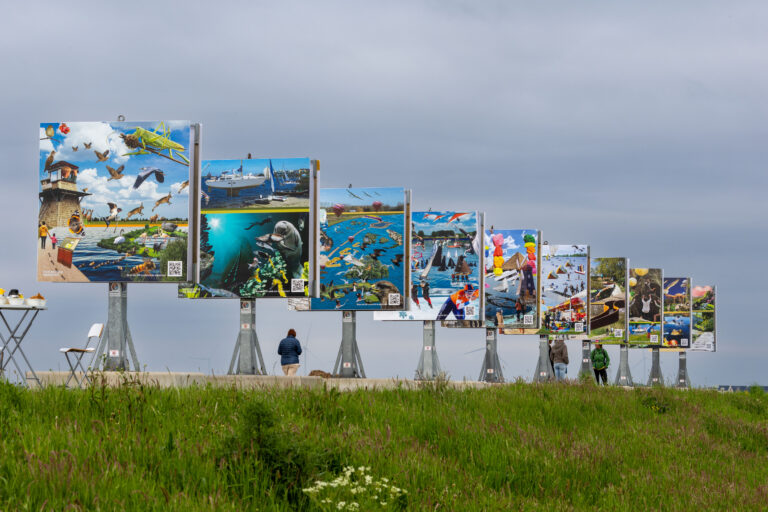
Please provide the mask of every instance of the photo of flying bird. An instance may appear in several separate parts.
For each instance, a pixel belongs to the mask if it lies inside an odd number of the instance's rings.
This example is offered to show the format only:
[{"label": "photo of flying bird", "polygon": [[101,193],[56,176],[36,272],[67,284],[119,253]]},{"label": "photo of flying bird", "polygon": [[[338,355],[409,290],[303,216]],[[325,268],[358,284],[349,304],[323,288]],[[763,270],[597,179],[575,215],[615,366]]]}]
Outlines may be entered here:
[{"label": "photo of flying bird", "polygon": [[177,195],[181,193],[182,191],[183,190],[188,187],[189,183],[189,180],[187,180],[181,184],[178,191],[177,190]]},{"label": "photo of flying bird", "polygon": [[144,207],[142,202],[141,205],[138,207],[132,210],[126,215],[126,219],[128,219],[134,215],[143,214],[143,209]]},{"label": "photo of flying bird", "polygon": [[170,199],[172,198],[170,191],[168,195],[163,197],[156,201],[154,207],[153,205],[152,211],[153,211],[159,206],[162,204],[166,204],[171,205]]},{"label": "photo of flying bird", "polygon": [[249,230],[256,226],[262,226],[268,222],[270,222],[273,220],[271,216],[269,216],[260,221],[251,223],[248,227],[245,228],[245,230]]},{"label": "photo of flying bird", "polygon": [[403,260],[403,254],[397,254],[394,259],[391,260],[392,264],[398,267],[399,267],[401,263]]},{"label": "photo of flying bird", "polygon": [[349,195],[360,200],[363,200],[363,198],[353,193],[351,190],[348,189],[346,190]]},{"label": "photo of flying bird", "polygon": [[371,258],[375,260],[379,260],[378,259],[381,255],[383,253],[383,249],[375,249],[371,255],[370,253]]},{"label": "photo of flying bird", "polygon": [[363,194],[367,196],[372,198],[374,196],[372,196],[368,193],[364,191],[363,190]]},{"label": "photo of flying bird", "polygon": [[99,162],[106,161],[108,160],[109,151],[108,149],[101,153],[95,149],[94,152]]},{"label": "photo of flying bird", "polygon": [[50,169],[51,165],[52,165],[54,160],[54,156],[56,152],[55,150],[52,150],[48,156],[46,160],[44,169],[46,170]]},{"label": "photo of flying bird", "polygon": [[78,151],[78,146],[72,146],[72,150],[75,152]]},{"label": "photo of flying bird", "polygon": [[141,167],[140,170],[143,171],[139,173],[133,185],[133,189],[138,189],[139,186],[152,175],[154,174],[155,178],[158,183],[164,183],[164,172],[158,168],[152,167]]},{"label": "photo of flying bird", "polygon": [[122,179],[125,175],[121,173],[124,169],[124,165],[119,166],[117,169],[112,168],[112,167],[108,165],[106,166],[108,173],[109,171],[110,177],[107,181],[116,180]]},{"label": "photo of flying bird", "polygon": [[109,216],[105,219],[107,229],[110,225],[110,223],[115,222],[117,219],[118,214],[123,210],[117,207],[116,203],[107,202],[110,211]]},{"label": "photo of flying bird", "polygon": [[84,148],[86,149],[90,149],[92,145],[92,143],[85,143],[84,141],[83,145],[84,143]]}]

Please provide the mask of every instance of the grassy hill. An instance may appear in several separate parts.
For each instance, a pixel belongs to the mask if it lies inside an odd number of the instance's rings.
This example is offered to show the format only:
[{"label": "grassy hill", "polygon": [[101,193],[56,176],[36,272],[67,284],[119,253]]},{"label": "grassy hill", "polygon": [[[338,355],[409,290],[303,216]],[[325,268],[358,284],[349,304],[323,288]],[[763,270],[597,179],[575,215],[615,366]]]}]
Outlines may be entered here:
[{"label": "grassy hill", "polygon": [[418,391],[401,390],[341,393],[334,391],[284,390],[245,392],[232,389],[196,388],[164,390],[128,383],[118,390],[97,386],[80,392],[53,388],[26,392],[8,384],[0,384],[0,510],[51,510],[78,509],[177,510],[340,510],[385,510],[644,510],[765,509],[768,498],[768,396],[761,391],[738,394],[660,389],[625,390],[584,385],[533,385],[518,383],[481,390],[455,391],[437,383]]}]

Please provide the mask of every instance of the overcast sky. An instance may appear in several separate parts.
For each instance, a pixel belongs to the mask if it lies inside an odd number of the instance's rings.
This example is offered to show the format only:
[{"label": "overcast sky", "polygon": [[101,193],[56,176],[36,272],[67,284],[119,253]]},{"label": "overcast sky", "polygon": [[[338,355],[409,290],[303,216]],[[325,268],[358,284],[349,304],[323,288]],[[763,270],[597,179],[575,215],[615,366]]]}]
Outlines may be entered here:
[{"label": "overcast sky", "polygon": [[[107,285],[37,283],[35,279],[39,122],[88,121],[186,119],[203,123],[203,159],[307,156],[321,160],[321,186],[404,186],[413,190],[414,209],[485,210],[486,224],[509,229],[538,227],[550,243],[588,243],[593,257],[627,256],[631,266],[662,267],[667,276],[691,276],[694,284],[718,285],[718,353],[691,353],[688,365],[694,385],[767,383],[766,302],[768,106],[768,5],[763,1],[687,2],[254,2],[8,3],[0,20],[0,120],[0,213],[0,287],[45,295],[50,302],[23,344],[35,369],[66,368],[58,347],[82,344],[90,323],[106,320]],[[129,285],[129,320],[141,364],[149,370],[226,372],[239,329],[239,308],[235,301],[195,302],[177,300],[174,285]],[[309,357],[299,370],[331,370],[341,337],[341,313],[291,313],[280,299],[257,304],[258,331],[269,372],[280,371],[276,345],[289,327],[295,327]],[[360,313],[357,337],[368,377],[412,377],[421,351],[421,324],[372,322],[372,313]],[[454,378],[478,378],[484,353],[484,336],[484,330],[437,330],[437,349],[444,369]],[[505,376],[531,378],[538,353],[537,337],[505,336],[498,343]],[[630,362],[634,379],[645,382],[651,365],[648,351],[631,351]],[[677,354],[661,354],[665,377],[676,376]],[[579,370],[578,342],[571,342],[571,377]]]}]

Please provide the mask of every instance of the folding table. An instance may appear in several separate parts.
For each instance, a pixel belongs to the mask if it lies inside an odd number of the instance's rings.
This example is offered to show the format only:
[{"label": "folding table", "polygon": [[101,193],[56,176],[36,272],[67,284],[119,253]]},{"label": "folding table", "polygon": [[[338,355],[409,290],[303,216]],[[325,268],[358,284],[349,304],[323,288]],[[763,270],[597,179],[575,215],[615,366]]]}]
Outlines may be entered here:
[{"label": "folding table", "polygon": [[[44,307],[36,307],[25,305],[16,306],[5,304],[0,306],[0,318],[5,329],[0,328],[0,374],[5,375],[6,369],[12,361],[25,385],[29,387],[25,372],[22,368],[16,356],[20,355],[38,385],[42,387],[41,383],[24,352],[21,345],[40,311],[48,308]],[[14,311],[22,313],[14,325],[12,320]]]}]

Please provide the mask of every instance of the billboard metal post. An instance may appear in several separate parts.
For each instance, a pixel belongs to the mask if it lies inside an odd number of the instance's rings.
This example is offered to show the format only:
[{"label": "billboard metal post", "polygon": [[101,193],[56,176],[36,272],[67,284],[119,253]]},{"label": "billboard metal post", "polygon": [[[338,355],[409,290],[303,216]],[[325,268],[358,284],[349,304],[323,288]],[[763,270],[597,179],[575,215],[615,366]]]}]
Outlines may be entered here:
[{"label": "billboard metal post", "polygon": [[663,376],[661,371],[660,360],[660,351],[659,347],[652,347],[652,365],[647,386],[664,385]]},{"label": "billboard metal post", "polygon": [[497,350],[497,334],[495,328],[486,328],[486,350],[479,381],[494,383],[503,383],[504,379],[500,362]]},{"label": "billboard metal post", "polygon": [[676,387],[680,388],[684,388],[689,389],[691,386],[690,378],[687,369],[687,354],[684,350],[679,353],[679,365],[677,382]]},{"label": "billboard metal post", "polygon": [[417,369],[415,373],[415,380],[433,380],[441,374],[441,370],[439,361],[435,346],[435,321],[423,321],[423,346]]},{"label": "billboard metal post", "polygon": [[591,341],[587,339],[582,341],[582,352],[581,365],[579,373],[579,378],[584,378],[583,376],[593,377],[594,373],[592,364],[591,359]]},{"label": "billboard metal post", "polygon": [[616,375],[615,381],[615,385],[631,387],[634,385],[633,383],[628,360],[629,348],[627,344],[622,344],[620,348],[620,360],[619,369]]},{"label": "billboard metal post", "polygon": [[333,375],[337,375],[343,378],[366,378],[356,338],[356,311],[342,311],[342,339],[341,344],[333,370]]},{"label": "billboard metal post", "polygon": [[266,375],[266,370],[257,335],[255,328],[255,300],[240,300],[240,326],[237,343],[236,343],[229,369],[228,374],[253,375]]},{"label": "billboard metal post", "polygon": [[[105,334],[93,355],[90,366],[99,367],[103,355],[103,369],[107,371],[130,370],[130,362],[133,363],[134,371],[139,371],[139,364],[127,320],[127,283],[112,282],[108,284],[108,305],[107,322]],[[131,358],[129,362],[129,351]]]},{"label": "billboard metal post", "polygon": [[554,377],[551,364],[549,357],[549,350],[548,335],[540,335],[539,353],[536,371],[533,380],[536,383],[552,381]]}]

